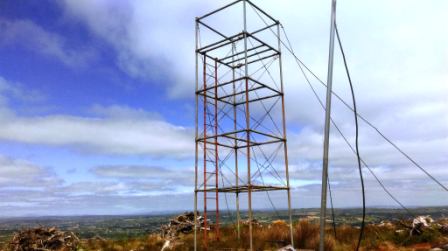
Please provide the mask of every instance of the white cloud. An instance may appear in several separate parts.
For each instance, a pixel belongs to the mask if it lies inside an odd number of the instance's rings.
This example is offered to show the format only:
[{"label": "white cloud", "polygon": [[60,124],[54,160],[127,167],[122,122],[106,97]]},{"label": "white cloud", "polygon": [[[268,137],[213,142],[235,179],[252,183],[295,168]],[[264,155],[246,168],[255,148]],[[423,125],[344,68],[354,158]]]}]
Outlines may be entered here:
[{"label": "white cloud", "polygon": [[49,170],[24,160],[15,159],[0,155],[0,189],[3,189],[7,187],[14,189],[33,188],[41,189],[47,186],[51,186],[59,184],[62,181],[59,179]]},{"label": "white cloud", "polygon": [[[392,135],[398,139],[428,137],[429,132],[432,138],[447,135],[447,115],[448,105],[446,98],[448,77],[444,66],[448,57],[448,36],[440,31],[447,20],[443,10],[446,3],[437,0],[434,5],[418,2],[397,1],[392,4],[388,2],[367,1],[354,4],[342,3],[338,5],[338,23],[345,47],[357,95],[359,111],[388,135]],[[116,2],[102,1],[95,2],[66,0],[62,5],[68,16],[85,24],[92,32],[111,44],[116,48],[118,63],[133,76],[152,77],[168,73],[171,78],[162,79],[171,95],[192,98],[194,85],[194,17],[221,6],[227,2],[171,1],[167,2],[151,1]],[[284,1],[281,5],[274,1],[256,2],[285,25],[298,56],[325,81],[328,44],[328,15],[330,6],[327,2]],[[287,118],[290,124],[313,127],[316,132],[321,132],[323,124],[323,112],[306,84],[291,56],[284,50],[284,64]],[[350,103],[350,96],[341,57],[337,51],[334,89]],[[353,115],[334,98],[333,115],[337,121],[352,132],[353,128]],[[225,29],[239,24],[220,19],[217,23]],[[317,82],[313,82],[323,100],[325,91]],[[375,18],[369,13],[360,11],[366,8],[375,10]],[[424,116],[417,111],[425,106]],[[427,14],[423,20],[414,17]],[[415,124],[414,128],[409,128],[408,124]],[[403,13],[397,18],[396,11]],[[110,12],[116,18],[110,19]],[[421,35],[429,38],[421,40]],[[424,128],[431,127],[430,132]]]},{"label": "white cloud", "polygon": [[146,112],[141,109],[133,109],[129,107],[116,105],[108,107],[93,105],[91,112],[93,116],[87,117],[79,116],[57,115],[35,116],[22,116],[15,114],[14,110],[7,106],[7,101],[11,96],[3,90],[13,89],[13,85],[0,77],[0,100],[3,99],[5,104],[0,112],[0,121],[3,125],[0,129],[0,140],[32,144],[37,144],[55,146],[67,146],[82,151],[97,153],[123,155],[146,155],[160,157],[182,158],[192,156],[194,147],[193,131],[189,128],[175,125],[165,121],[158,114]]},{"label": "white cloud", "polygon": [[94,50],[88,47],[76,48],[72,48],[67,39],[60,35],[46,30],[42,27],[29,20],[8,20],[0,19],[0,31],[2,35],[0,38],[0,45],[5,46],[20,45],[27,49],[31,52],[41,54],[50,58],[53,58],[70,67],[80,67],[84,66],[96,57]]},{"label": "white cloud", "polygon": [[130,165],[114,165],[110,166],[96,166],[90,170],[100,179],[115,180],[121,182],[127,186],[123,191],[124,193],[139,194],[145,194],[156,195],[168,193],[188,193],[194,190],[194,168],[190,167],[182,167],[172,168],[156,166]]},{"label": "white cloud", "polygon": [[[194,174],[193,169],[189,167],[185,168],[178,168],[176,169],[163,167],[153,166],[129,165],[125,166],[121,165],[116,165],[114,166],[98,166],[92,169],[93,172],[100,177],[106,178],[129,179],[156,179],[164,181],[168,180],[174,184],[179,184],[186,180],[190,181]],[[178,175],[180,170],[182,170],[182,175]],[[187,183],[191,184],[191,182],[187,182]]]},{"label": "white cloud", "polygon": [[194,86],[193,71],[193,54],[194,42],[192,36],[194,32],[194,21],[191,14],[212,4],[198,0],[190,1],[136,1],[126,2],[94,1],[76,1],[66,0],[61,4],[66,13],[68,18],[73,18],[86,24],[94,34],[111,44],[116,49],[116,64],[124,71],[134,77],[153,80],[158,80],[169,86],[168,91],[171,96],[184,96],[188,93],[194,93],[190,87]]},{"label": "white cloud", "polygon": [[[95,167],[91,170],[99,176],[95,181],[82,181],[69,183],[54,173],[50,167],[43,167],[29,161],[0,155],[0,195],[3,199],[0,203],[0,209],[3,217],[10,216],[38,215],[109,214],[147,213],[153,211],[180,210],[192,209],[190,179],[182,178],[179,173],[168,168],[158,167],[129,166],[123,167],[116,166],[104,167]],[[167,207],[166,195],[176,198],[177,204]],[[127,172],[132,175],[126,175],[122,172]]]},{"label": "white cloud", "polygon": [[98,104],[92,106],[91,111],[92,115],[118,118],[139,119],[143,118],[148,119],[157,119],[162,120],[162,116],[155,112],[150,112],[140,108],[137,109],[126,106],[120,105],[103,106]]},{"label": "white cloud", "polygon": [[6,96],[14,99],[26,102],[36,102],[45,100],[45,95],[35,90],[25,90],[21,84],[16,82],[12,83],[1,76],[0,77],[0,103],[7,103]]},{"label": "white cloud", "polygon": [[0,131],[0,139],[32,144],[40,144],[56,146],[70,146],[76,149],[92,152],[111,154],[164,156],[177,157],[183,157],[190,156],[193,151],[194,142],[192,138],[191,130],[180,126],[176,126],[164,121],[155,119],[133,119],[106,117],[90,117],[92,118],[58,115],[52,115],[50,116],[28,117],[12,116],[0,118],[3,125]]}]

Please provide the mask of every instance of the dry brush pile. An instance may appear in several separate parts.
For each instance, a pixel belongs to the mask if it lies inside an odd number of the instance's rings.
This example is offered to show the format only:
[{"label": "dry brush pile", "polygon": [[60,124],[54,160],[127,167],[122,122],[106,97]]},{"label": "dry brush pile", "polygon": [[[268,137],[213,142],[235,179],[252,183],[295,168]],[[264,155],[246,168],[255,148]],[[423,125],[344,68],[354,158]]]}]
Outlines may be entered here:
[{"label": "dry brush pile", "polygon": [[12,251],[36,251],[40,250],[73,251],[77,250],[79,243],[79,239],[74,233],[70,232],[66,232],[60,231],[54,227],[50,228],[38,227],[40,228],[26,229],[15,233],[9,245],[9,249]]}]

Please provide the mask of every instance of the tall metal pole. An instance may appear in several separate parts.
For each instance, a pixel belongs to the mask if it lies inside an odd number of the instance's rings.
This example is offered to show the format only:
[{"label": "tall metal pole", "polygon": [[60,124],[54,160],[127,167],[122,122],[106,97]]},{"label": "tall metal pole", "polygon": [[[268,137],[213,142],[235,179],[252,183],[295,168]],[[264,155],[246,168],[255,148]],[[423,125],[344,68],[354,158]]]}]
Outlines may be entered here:
[{"label": "tall metal pole", "polygon": [[334,46],[335,25],[336,13],[336,0],[332,0],[331,14],[330,35],[329,51],[328,68],[327,81],[326,104],[324,138],[323,162],[322,179],[321,203],[320,222],[320,243],[319,250],[324,251],[325,237],[326,206],[327,202],[327,194],[328,166],[329,146],[329,142],[331,107],[332,88],[333,70]]},{"label": "tall metal pole", "polygon": [[[197,94],[195,96],[195,179],[194,202],[194,251],[197,251],[197,229],[198,225],[197,218],[198,190],[198,143],[199,145],[198,138],[198,99],[199,95]],[[195,78],[195,91],[197,92],[199,87],[198,80],[199,82],[198,69],[198,53],[196,52],[198,48],[198,32],[199,24],[196,18],[195,27],[195,44],[196,48],[195,53],[195,65],[196,69]]]},{"label": "tall metal pole", "polygon": [[248,55],[247,48],[248,50],[247,37],[247,14],[246,9],[247,1],[243,0],[243,6],[244,36],[244,40],[245,62],[245,95],[246,103],[245,101],[246,111],[246,126],[247,162],[248,198],[248,205],[249,227],[250,251],[253,251],[253,229],[252,222],[253,218],[252,209],[252,198],[251,165],[251,157],[250,150],[251,146],[250,141],[250,123],[249,100],[249,85],[248,80],[249,82],[248,75],[249,77],[248,70]]},{"label": "tall metal pole", "polygon": [[[240,223],[241,219],[240,216],[239,195],[238,186],[239,188],[239,179],[238,174],[239,176],[238,163],[238,141],[235,137],[234,143],[235,165],[235,185],[237,188],[236,195],[235,193],[236,199],[236,206],[237,228],[237,235],[238,241],[240,238]],[[233,84],[232,82],[233,90],[233,101],[235,105],[236,102],[236,96],[235,75],[235,70],[233,67],[232,72],[232,76]],[[237,106],[233,105],[234,121],[234,131],[237,131]],[[235,43],[232,43],[232,62],[234,59],[234,55],[236,52],[236,48]]]},{"label": "tall metal pole", "polygon": [[204,189],[203,193],[204,199],[204,210],[203,215],[204,219],[203,242],[203,250],[207,250],[208,245],[207,218],[207,97],[206,93],[207,87],[206,80],[207,82],[207,75],[206,77],[207,71],[206,67],[207,63],[206,61],[207,57],[204,53],[203,60],[203,87],[204,91],[203,102],[203,129],[204,127],[203,136],[204,137],[203,146],[204,150],[203,157],[204,162],[203,163],[204,166],[203,175],[204,180],[203,185]]},{"label": "tall metal pole", "polygon": [[214,135],[215,145],[215,190],[216,188],[215,195],[215,207],[216,213],[215,218],[216,228],[216,240],[218,240],[219,242],[220,237],[219,214],[219,196],[218,198],[219,192],[218,194],[219,181],[218,177],[219,171],[219,158],[218,151],[219,153],[218,144],[218,61],[219,60],[215,59],[215,74],[214,95],[215,93],[214,102],[214,121],[215,121],[214,125],[214,129],[215,137]]},{"label": "tall metal pole", "polygon": [[292,215],[291,206],[291,195],[290,188],[288,160],[287,143],[286,123],[285,118],[285,107],[284,90],[283,75],[283,71],[281,53],[280,25],[280,22],[277,22],[277,35],[278,43],[279,59],[280,86],[282,95],[281,97],[282,107],[282,118],[283,138],[284,142],[283,143],[285,158],[285,167],[286,175],[287,189],[288,211],[290,233],[291,244],[294,248],[293,227]]}]

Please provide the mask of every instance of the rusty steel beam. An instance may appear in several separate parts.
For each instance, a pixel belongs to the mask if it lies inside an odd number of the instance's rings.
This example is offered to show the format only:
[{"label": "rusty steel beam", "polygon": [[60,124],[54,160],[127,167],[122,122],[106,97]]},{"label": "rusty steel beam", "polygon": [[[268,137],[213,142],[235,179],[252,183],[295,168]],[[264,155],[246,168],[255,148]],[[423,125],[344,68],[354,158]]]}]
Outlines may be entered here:
[{"label": "rusty steel beam", "polygon": [[[258,34],[276,26],[278,30],[280,23],[249,1],[245,0],[238,0],[196,19],[196,90],[196,118],[195,201],[195,216],[197,216],[198,193],[203,193],[204,205],[204,228],[195,227],[195,251],[199,250],[196,231],[202,231],[203,238],[201,250],[208,250],[212,231],[216,231],[214,235],[219,242],[221,233],[220,212],[220,193],[235,193],[236,212],[236,231],[239,239],[244,228],[240,228],[240,193],[248,194],[248,226],[247,240],[239,240],[248,242],[249,250],[253,251],[253,201],[252,192],[284,191],[288,192],[288,212],[291,213],[291,199],[289,183],[288,158],[287,151],[282,68],[281,67],[281,48],[262,40]],[[209,17],[242,2],[243,30],[234,34],[228,34],[215,25],[210,25],[205,18]],[[247,11],[250,7],[274,21],[254,31],[248,26]],[[199,47],[201,28],[218,35],[217,40]],[[279,58],[280,74],[272,77],[268,68]],[[277,143],[277,149],[271,154],[266,155],[260,146]],[[286,184],[283,177],[268,170],[279,164],[286,173]],[[199,86],[198,71],[201,57],[203,66],[203,84]],[[209,223],[211,209],[208,203],[212,203],[213,198],[216,222]],[[278,180],[265,185],[262,175],[271,175]],[[266,71],[271,77],[269,81],[252,78],[260,72],[262,77]],[[281,152],[284,164],[271,159],[273,155]],[[203,184],[198,186],[199,171],[203,171]],[[271,116],[272,112],[277,111],[281,110],[281,118]],[[226,66],[228,70],[224,74],[219,71],[220,66]],[[203,112],[202,128],[200,127],[199,111]],[[264,108],[264,113],[252,112],[257,108]],[[244,49],[237,48],[236,43],[244,43]],[[273,124],[268,125],[265,119],[268,115]],[[220,171],[223,166],[229,169],[229,173]],[[203,161],[203,170],[199,168],[199,161]],[[280,77],[280,89],[275,83]],[[276,101],[269,103],[269,109],[264,105],[268,101]],[[230,71],[233,76],[225,78]],[[234,179],[225,178],[230,174]],[[283,130],[278,128],[281,122]],[[198,156],[203,151],[202,159]],[[259,162],[260,157],[265,161]],[[273,125],[278,130],[273,130]],[[229,183],[224,185],[224,180]],[[230,158],[233,153],[234,159]],[[265,166],[266,160],[269,165]],[[230,51],[225,55],[221,54]]]},{"label": "rusty steel beam", "polygon": [[218,90],[218,63],[219,62],[215,61],[215,79],[214,86],[215,95],[214,100],[215,102],[214,107],[215,105],[214,116],[215,123],[214,126],[214,130],[215,136],[214,138],[215,142],[214,141],[215,147],[215,184],[216,190],[215,194],[215,198],[216,224],[215,225],[216,237],[218,241],[220,237],[219,222],[219,201],[218,188],[219,184],[218,173],[219,165],[218,144]]},{"label": "rusty steel beam", "polygon": [[[204,139],[203,143],[204,149],[203,157],[204,159],[203,163],[204,167],[204,174],[203,172],[204,178],[204,188],[208,187],[207,186],[207,160],[206,162],[207,156],[207,151],[206,153],[207,145],[207,127],[206,123],[207,119],[207,96],[204,96],[203,101],[204,102],[203,107],[203,113],[204,131],[203,129]],[[204,209],[203,214],[204,220],[203,241],[203,246],[204,250],[207,250],[208,244],[207,222],[207,191],[203,191],[204,201]],[[206,61],[207,57],[204,56],[203,71],[203,85],[205,90],[206,84],[206,70],[207,72],[206,65]]]}]

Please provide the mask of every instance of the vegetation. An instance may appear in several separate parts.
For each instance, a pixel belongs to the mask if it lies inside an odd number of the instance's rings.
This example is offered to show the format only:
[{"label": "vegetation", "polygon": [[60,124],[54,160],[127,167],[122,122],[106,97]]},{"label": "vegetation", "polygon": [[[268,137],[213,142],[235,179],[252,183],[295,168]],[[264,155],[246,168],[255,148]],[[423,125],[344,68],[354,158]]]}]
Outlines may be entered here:
[{"label": "vegetation", "polygon": [[[130,251],[161,250],[165,240],[159,236],[160,227],[176,214],[169,215],[149,216],[105,216],[10,219],[0,219],[0,250],[6,250],[14,232],[23,228],[41,226],[56,226],[61,229],[74,232],[81,238],[79,250]],[[408,228],[411,224],[410,218],[401,221],[401,212],[394,209],[371,209],[369,213],[369,223],[366,228],[361,250],[379,250],[383,251],[396,250],[408,251],[415,250],[427,250],[448,244],[448,232],[441,233],[439,225],[433,224],[420,235],[410,237]],[[255,250],[274,250],[289,244],[289,227],[281,220],[273,223],[274,219],[286,219],[284,211],[275,214],[271,211],[257,211],[254,216],[259,220],[260,224],[254,226],[254,244]],[[326,250],[340,251],[344,250],[354,250],[356,245],[359,232],[359,217],[356,210],[344,210],[340,209],[336,211],[337,234],[335,238],[331,225],[328,225],[326,243]],[[316,250],[319,242],[319,227],[315,217],[317,211],[307,210],[295,210],[294,215],[295,220],[293,228],[294,238],[296,248]],[[248,225],[241,225],[241,237],[238,241],[236,227],[232,222],[232,217],[223,215],[223,226],[220,241],[216,240],[216,236],[210,233],[209,250],[237,250],[236,248],[248,248]],[[436,221],[441,224],[448,224],[447,216],[447,210],[443,208],[423,209],[418,214],[431,214]],[[193,250],[194,234],[181,234],[174,249],[180,251]],[[200,232],[198,245],[202,245],[202,232]],[[379,223],[386,220],[385,224]]]},{"label": "vegetation", "polygon": [[[394,226],[381,226],[369,225],[366,229],[365,237],[363,241],[362,250],[374,250],[389,251],[396,250],[407,251],[428,250],[434,247],[439,247],[448,243],[448,235],[442,235],[436,228],[430,228],[421,235],[410,237],[408,231],[395,232],[400,227]],[[105,240],[93,239],[83,242],[82,246],[82,250],[96,250],[113,251],[136,250],[148,251],[153,250],[159,251],[163,245],[164,241],[158,235],[154,234],[148,237],[125,240]],[[289,227],[285,224],[274,224],[268,226],[258,227],[254,228],[254,250],[276,250],[289,242]],[[327,229],[326,250],[333,251],[339,251],[354,250],[356,246],[359,230],[358,228],[347,225],[337,226],[337,238],[335,238],[332,227]],[[317,250],[319,243],[319,225],[306,220],[302,220],[294,223],[294,238],[296,248]],[[236,248],[248,248],[247,238],[247,229],[242,229],[241,241],[238,241],[235,226],[229,226],[222,229],[221,239],[217,241],[214,235],[210,233],[209,250],[239,250]],[[193,250],[193,233],[181,236],[174,250],[181,251],[186,251]],[[199,238],[199,246],[201,247],[203,239]]]}]

